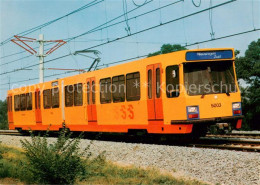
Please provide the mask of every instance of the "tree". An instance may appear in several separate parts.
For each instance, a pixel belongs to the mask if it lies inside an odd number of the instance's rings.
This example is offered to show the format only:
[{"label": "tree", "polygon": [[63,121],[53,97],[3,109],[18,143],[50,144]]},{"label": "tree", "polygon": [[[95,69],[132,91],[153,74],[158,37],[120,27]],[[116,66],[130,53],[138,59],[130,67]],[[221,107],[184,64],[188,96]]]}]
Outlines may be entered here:
[{"label": "tree", "polygon": [[157,55],[169,53],[177,51],[186,50],[187,50],[186,48],[178,44],[170,45],[172,44],[163,44],[160,50],[161,51],[153,52],[155,53],[150,53],[149,52],[148,57],[156,56]]},{"label": "tree", "polygon": [[236,67],[237,75],[238,79],[242,79],[247,83],[248,87],[245,88],[241,87],[242,103],[243,113],[245,116],[244,122],[246,126],[252,129],[260,129],[260,74],[260,39],[259,39],[256,41],[251,42],[247,49],[245,53],[245,56],[236,58]]},{"label": "tree", "polygon": [[4,101],[0,100],[0,129],[8,129],[7,116],[7,104],[6,100]]}]

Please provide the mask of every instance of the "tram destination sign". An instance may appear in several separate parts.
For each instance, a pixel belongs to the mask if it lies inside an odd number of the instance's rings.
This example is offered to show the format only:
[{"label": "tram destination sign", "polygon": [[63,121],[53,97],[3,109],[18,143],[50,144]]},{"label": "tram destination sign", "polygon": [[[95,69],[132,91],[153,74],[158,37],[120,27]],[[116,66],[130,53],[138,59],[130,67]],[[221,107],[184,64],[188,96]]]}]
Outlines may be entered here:
[{"label": "tram destination sign", "polygon": [[229,59],[233,58],[233,54],[232,50],[224,50],[220,51],[205,51],[191,52],[187,52],[186,55],[186,59],[187,61],[200,60],[206,60],[223,59]]}]

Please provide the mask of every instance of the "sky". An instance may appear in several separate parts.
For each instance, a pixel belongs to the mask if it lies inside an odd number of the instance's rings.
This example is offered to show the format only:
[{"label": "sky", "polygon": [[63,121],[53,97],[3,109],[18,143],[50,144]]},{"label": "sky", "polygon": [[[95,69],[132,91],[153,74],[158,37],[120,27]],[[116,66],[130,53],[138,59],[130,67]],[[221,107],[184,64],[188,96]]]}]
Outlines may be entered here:
[{"label": "sky", "polygon": [[[121,21],[122,23],[87,34],[72,40],[45,58],[46,61],[80,50],[87,49],[92,47],[102,53],[100,55],[101,60],[100,64],[100,68],[108,66],[106,64],[148,54],[159,50],[162,44],[179,44],[183,45],[195,44],[188,47],[188,49],[203,48],[234,48],[240,51],[242,56],[250,43],[260,38],[260,31],[256,31],[241,35],[218,40],[212,40],[211,32],[214,33],[214,38],[224,37],[225,36],[260,28],[260,0],[238,0],[218,7],[211,10],[201,11],[208,8],[228,1],[230,0],[187,0],[181,1],[175,0],[97,0],[102,2],[59,20],[54,23],[25,36],[38,39],[39,34],[44,34],[45,40],[54,40],[70,38],[79,35],[107,22],[116,17],[122,15],[119,19],[105,25],[109,25]],[[94,0],[0,0],[0,42],[29,29],[50,21],[67,14],[93,1]],[[5,99],[8,89],[16,85],[23,86],[38,83],[38,79],[27,81],[25,80],[37,78],[39,76],[38,63],[38,58],[30,54],[12,42],[8,42],[0,47],[0,100]],[[89,67],[94,60],[79,55],[75,56],[71,55],[64,58],[46,63],[44,68],[84,69]],[[63,71],[45,69],[45,81],[53,80],[57,78],[79,74],[76,72],[52,76],[51,75],[67,72]],[[96,47],[94,46],[126,36],[129,34],[126,30],[128,24],[131,33],[128,37]],[[199,11],[203,12],[185,18],[177,20],[168,24],[164,24],[171,20],[177,19]],[[36,64],[28,70],[20,70],[12,73],[2,74],[3,73]],[[162,26],[136,34],[135,33],[160,24]],[[155,9],[159,9],[157,11],[135,18],[136,16]],[[211,40],[209,43],[193,44],[205,40]],[[38,43],[30,43],[31,46],[38,47]],[[161,8],[173,2],[177,3],[163,8]],[[45,46],[46,53],[51,46]],[[7,56],[18,52],[23,52],[12,56]],[[144,2],[148,3],[140,7],[135,5],[142,5]],[[124,13],[133,9],[137,9],[129,13]],[[123,6],[124,1],[126,2],[127,7]]]}]

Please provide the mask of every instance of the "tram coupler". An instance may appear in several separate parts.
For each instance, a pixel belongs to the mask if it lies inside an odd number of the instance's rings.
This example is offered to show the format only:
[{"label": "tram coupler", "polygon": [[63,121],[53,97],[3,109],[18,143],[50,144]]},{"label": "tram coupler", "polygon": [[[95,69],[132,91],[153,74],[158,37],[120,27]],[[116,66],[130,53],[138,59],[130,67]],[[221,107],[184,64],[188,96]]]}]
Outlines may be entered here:
[{"label": "tram coupler", "polygon": [[210,128],[210,133],[215,134],[223,134],[231,132],[232,128],[231,130],[231,125],[228,123],[216,123],[215,125],[211,125]]}]

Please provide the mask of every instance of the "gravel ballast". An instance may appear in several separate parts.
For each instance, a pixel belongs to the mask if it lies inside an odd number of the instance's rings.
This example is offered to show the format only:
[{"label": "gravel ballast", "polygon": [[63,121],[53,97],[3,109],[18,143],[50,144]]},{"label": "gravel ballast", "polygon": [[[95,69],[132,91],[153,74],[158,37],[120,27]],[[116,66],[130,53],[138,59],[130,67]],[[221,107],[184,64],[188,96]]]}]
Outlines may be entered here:
[{"label": "gravel ballast", "polygon": [[[223,150],[195,148],[175,146],[143,144],[137,144],[116,142],[104,141],[93,141],[90,149],[94,156],[104,151],[107,160],[121,164],[138,166],[143,167],[152,167],[161,169],[173,173],[180,174],[185,177],[189,177],[215,184],[217,183],[224,184],[260,184],[260,154],[251,152],[243,152]],[[21,147],[20,140],[28,137],[0,135],[0,140],[4,144],[17,147]],[[81,148],[84,149],[89,145],[90,140],[85,139],[81,141]],[[55,138],[48,138],[48,141],[52,142],[56,140]]]}]

